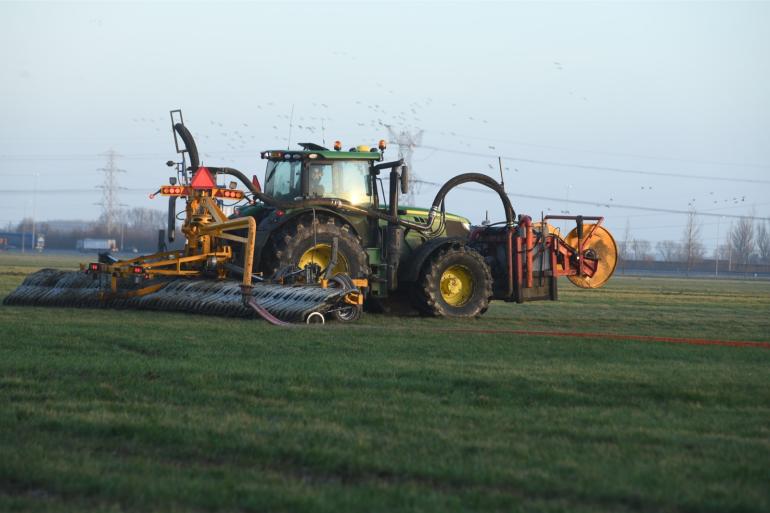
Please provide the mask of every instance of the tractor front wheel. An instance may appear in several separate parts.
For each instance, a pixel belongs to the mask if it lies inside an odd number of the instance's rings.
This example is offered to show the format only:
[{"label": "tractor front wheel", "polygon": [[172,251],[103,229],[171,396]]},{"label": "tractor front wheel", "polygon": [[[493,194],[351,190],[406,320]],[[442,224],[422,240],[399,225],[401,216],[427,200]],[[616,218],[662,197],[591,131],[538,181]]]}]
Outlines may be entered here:
[{"label": "tractor front wheel", "polygon": [[337,238],[337,262],[331,274],[345,273],[354,278],[368,277],[369,272],[366,253],[358,237],[354,234],[349,226],[333,216],[318,213],[315,217],[310,214],[304,214],[283,227],[272,237],[272,244],[268,246],[266,269],[269,276],[288,266],[294,266],[303,270],[307,265],[317,264],[323,272],[329,266],[332,255],[333,240]]},{"label": "tractor front wheel", "polygon": [[480,254],[464,245],[455,245],[439,250],[423,267],[417,289],[417,304],[420,310],[430,315],[450,317],[473,317],[483,314],[488,307],[492,291],[492,277],[489,268]]}]

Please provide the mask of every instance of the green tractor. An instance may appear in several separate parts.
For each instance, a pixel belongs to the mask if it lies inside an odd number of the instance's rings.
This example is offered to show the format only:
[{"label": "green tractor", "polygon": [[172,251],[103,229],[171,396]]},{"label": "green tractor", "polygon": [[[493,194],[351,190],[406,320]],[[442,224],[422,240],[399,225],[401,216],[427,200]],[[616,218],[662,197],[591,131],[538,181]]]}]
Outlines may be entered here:
[{"label": "green tractor", "polygon": [[[261,157],[267,161],[263,194],[270,199],[239,209],[238,216],[253,216],[258,224],[253,265],[268,278],[301,273],[304,279],[317,280],[330,271],[368,280],[368,304],[381,307],[402,309],[406,300],[423,313],[447,316],[474,316],[484,312],[492,295],[490,270],[481,255],[465,246],[471,229],[469,219],[448,213],[432,214],[429,209],[398,206],[399,193],[405,193],[409,186],[409,172],[403,161],[383,162],[385,143],[381,141],[377,150],[363,145],[342,152],[338,142],[333,150],[311,143],[300,143],[301,150],[272,150],[262,152]],[[390,193],[387,197],[381,174],[387,172]]]}]

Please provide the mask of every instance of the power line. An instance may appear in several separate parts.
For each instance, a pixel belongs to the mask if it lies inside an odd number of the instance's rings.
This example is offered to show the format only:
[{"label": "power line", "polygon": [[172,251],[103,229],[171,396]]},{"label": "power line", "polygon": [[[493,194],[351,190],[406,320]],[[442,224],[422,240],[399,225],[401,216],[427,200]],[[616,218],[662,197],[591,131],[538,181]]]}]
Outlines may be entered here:
[{"label": "power line", "polygon": [[[617,208],[675,214],[682,214],[689,215],[691,212],[687,210],[682,210],[650,207],[634,205],[626,205],[620,204],[570,199],[569,203],[581,204],[609,208]],[[743,218],[763,221],[770,220],[770,218],[751,216],[746,216],[731,214],[723,214],[706,211],[695,211],[695,215],[723,218],[732,218],[739,219]],[[561,198],[545,196],[514,193],[506,193],[510,197],[514,197],[550,201],[567,202],[566,198]],[[458,186],[461,188],[469,191],[496,194],[492,189],[482,189],[464,186]],[[431,186],[437,187],[441,187],[443,184],[421,180],[420,183]]]},{"label": "power line", "polygon": [[589,165],[566,162],[531,159],[504,155],[500,156],[484,153],[450,149],[426,145],[420,145],[419,147],[437,151],[493,159],[500,157],[505,160],[519,162],[592,170],[604,171],[627,174],[633,174],[691,179],[754,183],[765,184],[770,184],[770,180],[753,179],[723,176],[697,175],[667,172],[659,172],[593,165]]},{"label": "power line", "polygon": [[[99,160],[103,158],[105,154],[62,154],[60,155],[0,155],[0,160],[5,161],[72,161],[95,160]],[[166,153],[136,153],[138,154],[120,155],[124,160],[160,158],[169,155]]]},{"label": "power line", "polygon": [[539,148],[561,150],[575,152],[603,155],[635,158],[651,160],[680,162],[700,164],[739,167],[746,167],[764,169],[770,168],[770,165],[765,165],[750,163],[741,163],[717,161],[686,159],[667,157],[653,156],[637,154],[573,148],[559,146],[529,143],[496,138],[489,138],[453,133],[449,136],[465,139],[500,142],[516,145]]},{"label": "power line", "polygon": [[[668,172],[661,172],[577,163],[524,158],[507,155],[503,155],[499,158],[510,161],[590,170],[605,171],[626,174],[633,174],[674,178],[766,184],[770,184],[769,180],[724,176],[702,175]],[[46,155],[42,156],[28,155],[0,155],[0,160],[11,161],[80,161],[98,159],[101,155],[88,154]],[[498,155],[486,153],[452,149],[416,143],[412,145],[405,145],[412,151],[417,147],[432,150],[436,152],[452,153],[489,159],[497,159]],[[138,153],[121,156],[125,160],[151,160],[165,157],[167,153]],[[251,150],[233,151],[222,151],[210,150],[207,154],[216,154],[224,156],[255,155]],[[744,165],[744,167],[763,167],[758,165]],[[397,143],[401,149],[402,144],[398,142],[398,135],[396,135]],[[718,163],[723,166],[729,163]],[[669,160],[661,158],[660,160]]]},{"label": "power line", "polygon": [[[39,189],[35,190],[31,189],[0,190],[0,194],[31,194],[35,193],[42,194],[59,194],[63,195],[74,194],[82,194],[86,193],[91,194],[96,194],[98,191],[93,188],[88,188],[76,189]],[[153,192],[148,188],[128,188],[120,187],[119,189],[121,193],[148,193]],[[101,186],[97,186],[96,189],[101,188]]]}]

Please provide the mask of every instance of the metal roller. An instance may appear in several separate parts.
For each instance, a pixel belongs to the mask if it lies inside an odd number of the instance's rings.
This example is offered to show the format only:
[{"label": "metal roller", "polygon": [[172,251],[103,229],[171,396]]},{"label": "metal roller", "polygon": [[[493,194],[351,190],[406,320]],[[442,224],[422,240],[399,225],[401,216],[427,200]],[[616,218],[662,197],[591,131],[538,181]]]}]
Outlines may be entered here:
[{"label": "metal roller", "polygon": [[[80,307],[96,308],[100,307],[168,311],[235,317],[256,317],[255,311],[244,304],[239,282],[228,281],[173,279],[159,290],[139,297],[104,296],[99,281],[81,272],[67,272],[45,269],[28,276],[20,286],[4,299],[3,303],[7,305]],[[251,294],[258,304],[278,319],[288,322],[303,322],[313,311],[323,314],[341,303],[350,289],[346,287],[328,288],[312,285],[286,286],[274,284],[258,284],[252,287]]]}]

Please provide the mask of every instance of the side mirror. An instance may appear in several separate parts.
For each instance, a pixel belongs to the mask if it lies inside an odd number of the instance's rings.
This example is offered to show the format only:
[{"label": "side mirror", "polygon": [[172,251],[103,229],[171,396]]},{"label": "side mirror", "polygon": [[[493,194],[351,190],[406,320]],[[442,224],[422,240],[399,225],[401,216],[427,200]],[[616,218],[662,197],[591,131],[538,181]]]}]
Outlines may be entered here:
[{"label": "side mirror", "polygon": [[401,190],[402,194],[407,194],[409,190],[409,171],[408,166],[404,165],[401,168],[400,180],[401,184]]}]

